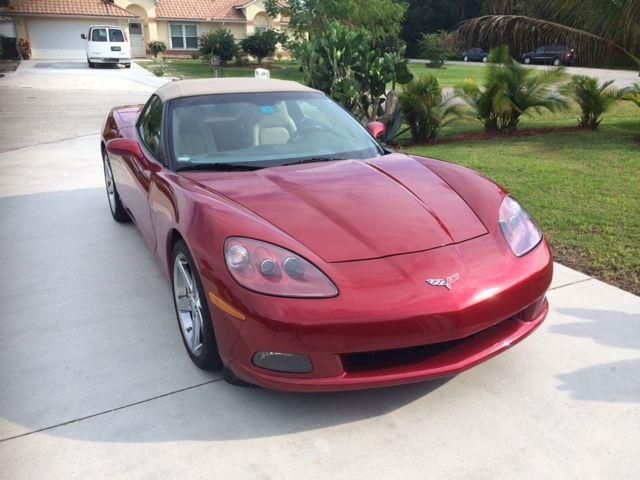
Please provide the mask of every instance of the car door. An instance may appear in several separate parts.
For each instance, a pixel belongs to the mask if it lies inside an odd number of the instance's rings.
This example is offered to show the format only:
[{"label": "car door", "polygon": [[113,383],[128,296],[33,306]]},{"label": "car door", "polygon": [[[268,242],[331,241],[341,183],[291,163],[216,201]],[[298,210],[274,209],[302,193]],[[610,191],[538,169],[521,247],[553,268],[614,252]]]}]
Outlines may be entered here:
[{"label": "car door", "polygon": [[549,46],[545,48],[545,50],[543,60],[546,63],[552,63],[554,58],[555,58],[555,49],[553,46]]},{"label": "car door", "polygon": [[88,46],[88,58],[104,58],[108,57],[108,38],[107,29],[104,27],[93,27],[90,31],[89,40],[87,44]]},{"label": "car door", "polygon": [[148,199],[154,176],[163,169],[162,161],[165,157],[163,145],[163,116],[164,104],[158,96],[153,95],[143,109],[136,126],[138,140],[141,146],[143,157],[127,156],[122,158],[122,164],[116,180],[121,198],[150,248],[155,249],[155,237]]},{"label": "car door", "polygon": [[109,28],[108,31],[109,45],[108,45],[110,58],[126,59],[130,58],[129,52],[130,48],[124,33],[122,29],[118,28]]}]

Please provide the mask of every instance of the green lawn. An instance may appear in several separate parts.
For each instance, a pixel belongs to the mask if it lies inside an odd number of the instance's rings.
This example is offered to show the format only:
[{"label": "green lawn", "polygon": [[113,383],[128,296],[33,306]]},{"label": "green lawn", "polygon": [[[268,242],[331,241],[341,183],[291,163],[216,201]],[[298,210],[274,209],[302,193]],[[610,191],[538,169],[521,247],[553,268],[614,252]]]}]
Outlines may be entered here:
[{"label": "green lawn", "polygon": [[445,67],[437,69],[425,67],[425,62],[417,64],[410,64],[409,67],[415,77],[430,74],[436,77],[441,85],[445,87],[453,87],[461,83],[467,78],[472,78],[479,82],[482,80],[484,70],[481,66],[453,65],[446,65]]},{"label": "green lawn", "polygon": [[[470,77],[480,81],[484,68],[476,66],[451,65],[440,69],[429,69],[423,64],[411,64],[410,69],[416,77],[429,73],[437,77],[443,86],[451,87],[461,83],[464,79]],[[210,68],[200,60],[186,59],[167,60],[168,70],[165,75],[183,78],[210,78],[212,74]],[[297,63],[290,61],[277,61],[263,65],[269,69],[273,78],[303,82],[303,75]],[[227,77],[252,77],[257,66],[253,64],[246,68],[227,67],[221,70],[221,75]],[[141,65],[151,70],[153,63],[142,63]]]},{"label": "green lawn", "polygon": [[[412,153],[453,162],[478,170],[505,186],[534,216],[545,232],[559,262],[597,277],[640,295],[640,109],[634,105],[623,102],[607,115],[598,132],[582,131],[570,131],[469,141],[454,138],[461,134],[481,132],[481,125],[471,119],[444,129],[441,143],[433,146],[410,146],[405,149]],[[526,119],[522,128],[555,127],[576,125],[577,112],[571,111],[563,114],[548,114]]]},{"label": "green lawn", "polygon": [[[165,75],[183,78],[212,78],[212,73],[210,67],[206,65],[199,59],[176,59],[167,61],[168,70]],[[267,63],[263,66],[271,71],[271,78],[303,82],[303,74],[299,70],[299,65],[289,61]],[[254,71],[258,66],[254,64],[246,68],[239,68],[231,67],[220,69],[220,76],[227,77],[254,77]],[[152,63],[142,63],[141,65],[150,70],[154,67]]]}]

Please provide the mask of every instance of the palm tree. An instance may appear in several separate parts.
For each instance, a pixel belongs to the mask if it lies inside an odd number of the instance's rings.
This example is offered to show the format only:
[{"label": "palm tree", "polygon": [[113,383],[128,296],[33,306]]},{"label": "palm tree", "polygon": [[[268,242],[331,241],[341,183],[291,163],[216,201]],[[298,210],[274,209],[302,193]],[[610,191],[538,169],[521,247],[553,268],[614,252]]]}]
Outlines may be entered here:
[{"label": "palm tree", "polygon": [[580,75],[576,75],[572,79],[568,87],[568,92],[578,104],[581,109],[581,117],[578,124],[582,128],[596,130],[601,121],[604,113],[614,106],[621,94],[617,89],[610,87],[615,82],[612,80],[600,83],[598,79],[591,77]]},{"label": "palm tree", "polygon": [[525,3],[509,0],[490,0],[492,14],[468,20],[462,24],[458,30],[458,36],[460,43],[468,45],[491,45],[506,43],[519,52],[530,50],[542,43],[564,44],[578,49],[579,58],[587,62],[604,62],[620,54],[626,55],[640,67],[640,0],[529,0]]},{"label": "palm tree", "polygon": [[435,143],[440,130],[449,123],[463,115],[463,108],[452,93],[444,93],[437,79],[432,75],[425,75],[407,84],[399,96],[400,108],[411,133],[413,141],[417,143]]},{"label": "palm tree", "polygon": [[636,83],[636,84],[623,90],[622,100],[630,101],[634,103],[640,108],[640,83]]},{"label": "palm tree", "polygon": [[511,58],[509,49],[505,44],[492,50],[489,55],[485,78],[480,86],[474,80],[468,79],[459,87],[458,91],[465,101],[475,112],[477,117],[483,124],[486,131],[497,131],[509,134],[517,129],[521,116],[532,112],[539,113],[543,110],[555,111],[567,107],[567,99],[559,93],[558,84],[565,76],[564,68],[539,71],[523,67]]}]

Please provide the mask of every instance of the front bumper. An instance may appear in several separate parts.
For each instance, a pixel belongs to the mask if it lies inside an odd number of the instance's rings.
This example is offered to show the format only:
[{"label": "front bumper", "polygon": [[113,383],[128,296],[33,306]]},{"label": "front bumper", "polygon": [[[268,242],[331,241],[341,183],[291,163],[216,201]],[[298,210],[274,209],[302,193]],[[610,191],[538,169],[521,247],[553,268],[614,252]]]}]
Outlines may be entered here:
[{"label": "front bumper", "polygon": [[394,367],[357,371],[347,371],[332,377],[317,378],[301,376],[297,377],[274,374],[255,367],[237,363],[230,365],[237,377],[270,389],[290,391],[330,391],[363,389],[394,386],[456,375],[506,350],[524,339],[543,323],[548,311],[548,303],[545,298],[541,300],[535,317],[529,321],[524,321],[517,318],[510,318],[466,338],[453,342],[448,342],[448,347],[438,348],[439,344],[434,345],[436,353],[431,356],[425,351],[424,359]]}]

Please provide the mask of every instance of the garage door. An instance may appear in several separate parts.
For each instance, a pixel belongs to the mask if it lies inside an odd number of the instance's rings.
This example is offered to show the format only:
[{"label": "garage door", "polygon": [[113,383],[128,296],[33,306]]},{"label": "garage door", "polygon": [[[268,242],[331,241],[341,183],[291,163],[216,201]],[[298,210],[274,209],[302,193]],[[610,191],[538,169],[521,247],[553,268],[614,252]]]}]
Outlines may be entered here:
[{"label": "garage door", "polygon": [[103,23],[98,21],[57,20],[39,19],[28,19],[28,30],[32,51],[32,55],[34,59],[86,59],[85,46],[85,41],[79,37],[83,33],[87,34],[90,25]]}]

